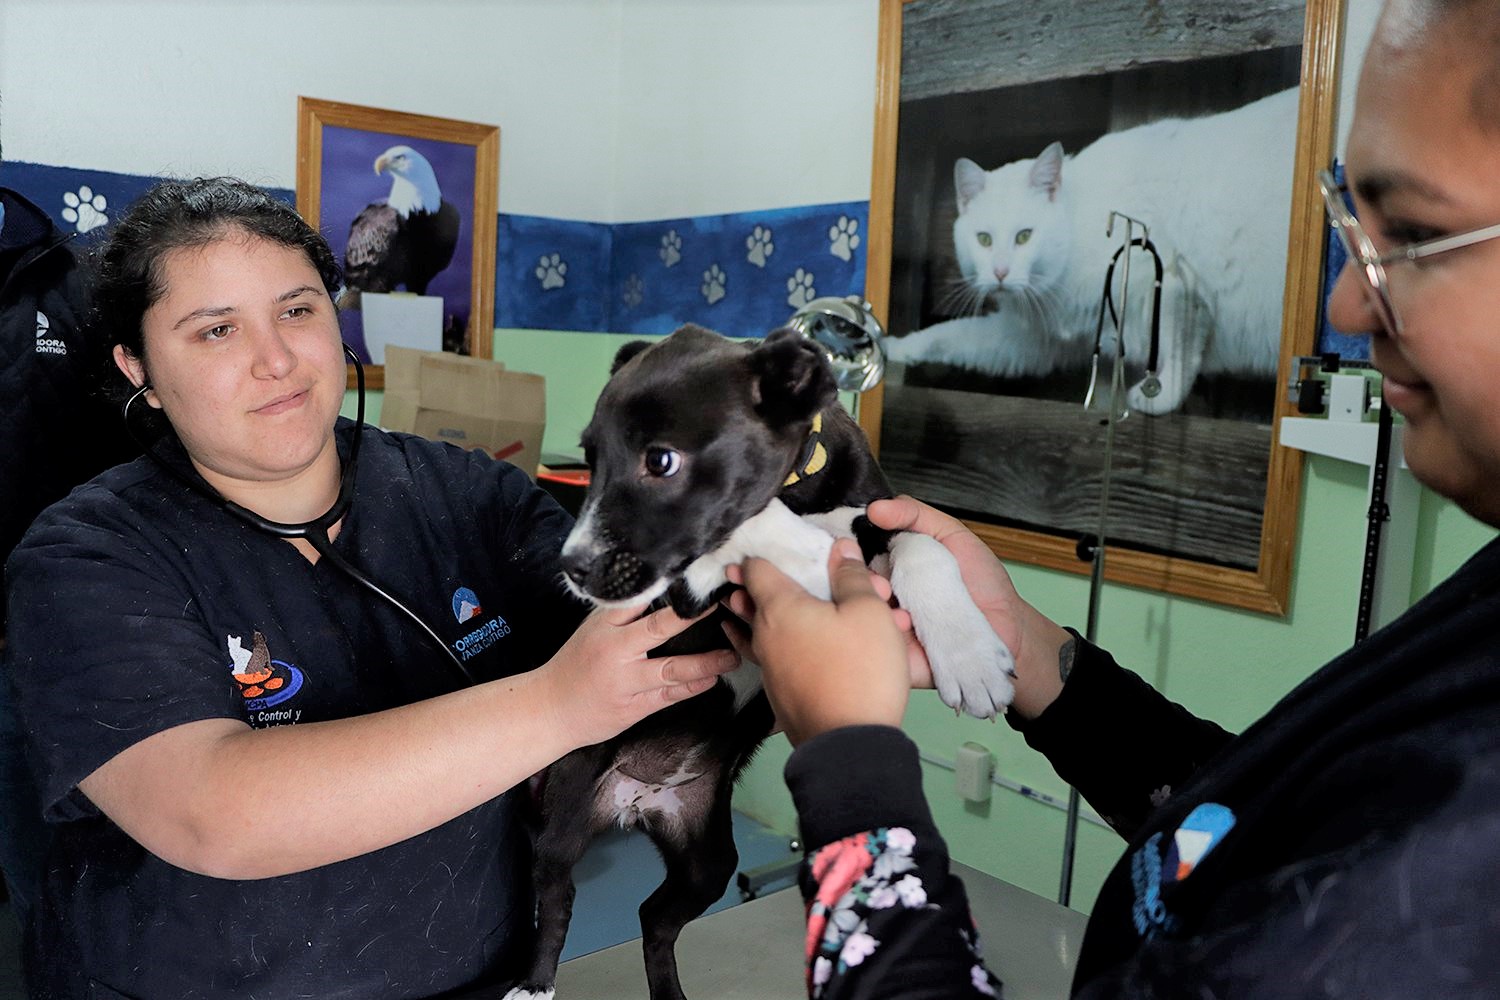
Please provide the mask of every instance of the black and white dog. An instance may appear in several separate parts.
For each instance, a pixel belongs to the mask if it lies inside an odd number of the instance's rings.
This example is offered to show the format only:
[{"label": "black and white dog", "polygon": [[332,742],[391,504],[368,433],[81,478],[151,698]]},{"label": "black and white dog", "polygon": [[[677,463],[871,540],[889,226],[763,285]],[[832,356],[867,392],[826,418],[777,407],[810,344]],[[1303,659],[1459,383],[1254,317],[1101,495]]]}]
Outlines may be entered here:
[{"label": "black and white dog", "polygon": [[[875,529],[862,514],[868,502],[893,495],[859,427],[838,402],[834,376],[819,347],[793,330],[778,330],[759,343],[735,341],[689,325],[659,343],[635,342],[622,347],[582,440],[591,480],[580,518],[562,550],[564,573],[575,592],[599,605],[634,605],[659,598],[687,617],[706,610],[726,589],[725,567],[752,555],[769,559],[815,594],[828,598],[827,560],[835,536],[856,537],[869,561],[889,574],[894,592],[926,648],[939,694],[948,706],[989,718],[1010,704],[1012,657],[969,598],[951,554],[929,536]],[[729,808],[733,782],[774,724],[756,666],[747,663],[710,691],[653,715],[613,740],[574,752],[548,769],[543,791],[535,867],[539,936],[531,972],[506,1000],[550,1000],[575,893],[570,872],[594,836],[613,825],[640,826],[654,840],[666,864],[666,878],[639,909],[651,1000],[681,1000],[674,950],[679,931],[723,894],[737,865]]]}]

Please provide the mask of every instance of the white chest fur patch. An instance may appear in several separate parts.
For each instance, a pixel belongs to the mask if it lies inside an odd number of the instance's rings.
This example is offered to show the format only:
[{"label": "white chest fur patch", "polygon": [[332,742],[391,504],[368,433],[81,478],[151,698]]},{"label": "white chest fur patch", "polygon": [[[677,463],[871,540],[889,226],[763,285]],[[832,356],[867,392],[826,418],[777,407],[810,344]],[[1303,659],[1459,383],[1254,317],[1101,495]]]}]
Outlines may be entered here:
[{"label": "white chest fur patch", "polygon": [[739,667],[721,676],[721,680],[729,686],[735,696],[733,711],[737,713],[757,694],[763,689],[762,669],[757,663],[743,658]]},{"label": "white chest fur patch", "polygon": [[555,989],[550,989],[535,991],[518,988],[511,989],[502,1000],[555,1000]]}]

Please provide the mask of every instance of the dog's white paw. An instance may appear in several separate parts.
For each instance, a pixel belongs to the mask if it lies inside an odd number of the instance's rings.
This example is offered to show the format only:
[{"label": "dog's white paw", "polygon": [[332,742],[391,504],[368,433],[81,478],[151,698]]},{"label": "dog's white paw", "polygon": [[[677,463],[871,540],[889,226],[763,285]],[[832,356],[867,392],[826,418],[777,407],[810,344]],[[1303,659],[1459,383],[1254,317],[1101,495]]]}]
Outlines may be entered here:
[{"label": "dog's white paw", "polygon": [[939,697],[949,706],[979,718],[992,718],[1005,711],[1014,698],[1015,663],[1012,654],[972,603],[966,601],[951,612],[973,611],[972,617],[963,613],[948,614],[949,620],[917,626],[917,616],[913,616],[914,628],[927,653]]},{"label": "dog's white paw", "polygon": [[503,1000],[555,1000],[555,989],[532,990],[517,986],[506,993]]},{"label": "dog's white paw", "polygon": [[911,615],[914,629],[927,654],[939,696],[945,704],[979,718],[991,718],[1004,712],[1014,698],[1015,665],[1013,655],[969,597],[953,556],[935,539],[916,533],[900,533],[892,538],[890,550],[892,588],[903,608]]}]

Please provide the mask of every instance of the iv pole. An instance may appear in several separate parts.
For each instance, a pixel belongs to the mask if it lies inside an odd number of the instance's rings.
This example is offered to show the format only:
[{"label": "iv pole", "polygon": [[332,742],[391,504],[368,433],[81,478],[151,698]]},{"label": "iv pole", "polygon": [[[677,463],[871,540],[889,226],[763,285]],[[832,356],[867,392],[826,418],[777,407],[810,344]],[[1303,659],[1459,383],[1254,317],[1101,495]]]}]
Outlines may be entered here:
[{"label": "iv pole", "polygon": [[[1085,637],[1091,644],[1096,641],[1099,600],[1103,584],[1106,528],[1110,489],[1115,424],[1127,417],[1129,412],[1123,404],[1125,323],[1129,312],[1130,252],[1138,231],[1142,247],[1149,241],[1149,230],[1145,223],[1122,213],[1111,210],[1105,236],[1112,237],[1117,219],[1124,222],[1123,264],[1121,282],[1121,307],[1115,312],[1116,348],[1111,372],[1107,406],[1101,491],[1097,530],[1091,543],[1087,536],[1080,540],[1078,550],[1080,559],[1089,558],[1092,562]],[[1069,788],[1058,903],[1066,906],[1070,904],[1081,799],[1076,788]],[[1086,410],[1093,409],[1099,371],[1099,349],[1096,341],[1093,370],[1084,404]],[[1102,330],[1103,311],[1110,305],[1111,289],[1106,285],[1101,303],[1100,325]],[[1112,267],[1105,280],[1112,279]]]}]

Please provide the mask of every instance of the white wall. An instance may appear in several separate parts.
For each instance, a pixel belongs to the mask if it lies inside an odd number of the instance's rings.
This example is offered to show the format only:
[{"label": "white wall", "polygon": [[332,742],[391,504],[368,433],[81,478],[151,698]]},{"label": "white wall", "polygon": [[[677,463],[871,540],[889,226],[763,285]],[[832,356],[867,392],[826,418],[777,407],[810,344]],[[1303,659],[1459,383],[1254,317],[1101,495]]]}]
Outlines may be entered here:
[{"label": "white wall", "polygon": [[9,159],[143,174],[231,173],[280,188],[295,186],[297,95],[496,124],[501,127],[500,210],[608,223],[868,198],[877,0],[491,0],[299,0],[0,0],[0,135]]},{"label": "white wall", "polygon": [[295,185],[296,97],[301,95],[501,125],[501,208],[507,211],[589,219],[604,216],[610,204],[615,125],[612,103],[618,80],[620,0],[510,0],[504,4],[266,0],[254,3],[231,0],[0,0],[0,132],[9,159],[147,174],[231,173],[283,188]]},{"label": "white wall", "polygon": [[1381,0],[1346,0],[1345,25],[1335,149],[1337,156],[1343,158],[1351,121],[1360,68],[1371,39],[1381,6]]},{"label": "white wall", "polygon": [[616,221],[633,221],[869,199],[874,122],[879,0],[627,0],[624,24]]}]

